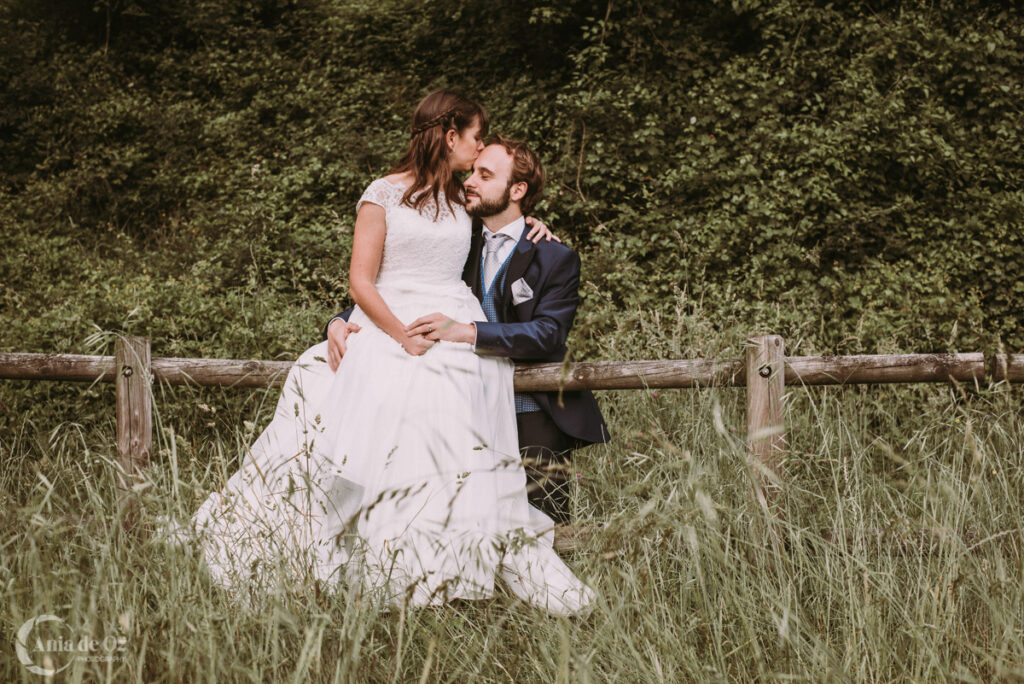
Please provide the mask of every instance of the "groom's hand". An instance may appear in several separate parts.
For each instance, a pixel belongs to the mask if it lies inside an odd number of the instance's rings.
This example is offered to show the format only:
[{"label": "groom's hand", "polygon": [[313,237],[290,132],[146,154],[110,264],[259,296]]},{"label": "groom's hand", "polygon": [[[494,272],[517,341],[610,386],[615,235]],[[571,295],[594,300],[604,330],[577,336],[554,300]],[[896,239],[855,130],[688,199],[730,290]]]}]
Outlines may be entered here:
[{"label": "groom's hand", "polygon": [[347,350],[347,338],[350,333],[357,332],[362,328],[357,324],[351,323],[340,318],[336,318],[329,325],[327,333],[328,349],[328,363],[332,371],[336,371],[343,357]]},{"label": "groom's hand", "polygon": [[475,344],[476,338],[476,327],[471,323],[459,323],[440,313],[433,313],[419,318],[406,327],[406,335],[423,335],[429,340],[459,342]]}]

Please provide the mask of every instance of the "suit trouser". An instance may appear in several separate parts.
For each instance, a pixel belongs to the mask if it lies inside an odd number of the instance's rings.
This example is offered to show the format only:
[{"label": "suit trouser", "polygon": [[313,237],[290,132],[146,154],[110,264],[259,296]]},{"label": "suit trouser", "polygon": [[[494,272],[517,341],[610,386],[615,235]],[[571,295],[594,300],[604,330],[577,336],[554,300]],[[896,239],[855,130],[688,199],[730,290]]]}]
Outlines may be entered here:
[{"label": "suit trouser", "polygon": [[529,502],[559,523],[567,523],[570,519],[571,453],[578,446],[577,441],[560,430],[547,413],[543,410],[516,414],[521,456],[526,470]]}]

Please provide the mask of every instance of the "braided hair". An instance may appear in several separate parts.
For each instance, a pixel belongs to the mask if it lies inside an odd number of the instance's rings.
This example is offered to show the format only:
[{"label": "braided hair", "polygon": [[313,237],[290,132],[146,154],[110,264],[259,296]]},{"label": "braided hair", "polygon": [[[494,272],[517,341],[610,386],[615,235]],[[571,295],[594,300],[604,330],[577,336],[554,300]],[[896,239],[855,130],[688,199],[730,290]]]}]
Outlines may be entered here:
[{"label": "braided hair", "polygon": [[439,114],[431,119],[418,125],[412,127],[411,132],[413,136],[417,135],[426,131],[433,127],[443,123],[447,119],[454,113],[454,109],[449,108]]},{"label": "braided hair", "polygon": [[413,115],[410,142],[406,153],[390,173],[410,173],[414,180],[402,197],[402,203],[418,211],[432,196],[435,204],[435,219],[440,211],[439,195],[443,191],[450,211],[453,203],[464,205],[465,197],[462,182],[452,171],[448,162],[449,150],[445,142],[446,133],[451,130],[460,133],[478,121],[481,127],[481,136],[486,135],[488,127],[487,115],[482,106],[475,102],[450,91],[435,91],[421,100]]}]

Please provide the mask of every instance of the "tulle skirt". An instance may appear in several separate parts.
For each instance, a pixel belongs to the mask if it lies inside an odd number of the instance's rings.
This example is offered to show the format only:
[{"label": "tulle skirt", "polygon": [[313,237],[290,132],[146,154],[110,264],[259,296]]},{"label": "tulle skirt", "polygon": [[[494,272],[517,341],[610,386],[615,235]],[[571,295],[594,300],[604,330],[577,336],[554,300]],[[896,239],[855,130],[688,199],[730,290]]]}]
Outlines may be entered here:
[{"label": "tulle skirt", "polygon": [[[336,373],[328,367],[326,341],[303,352],[287,377],[271,423],[250,448],[239,471],[203,503],[192,519],[212,578],[222,586],[251,597],[271,582],[312,577],[332,588],[357,586],[384,604],[428,605],[458,598],[478,599],[492,595],[497,570],[507,550],[539,545],[551,553],[553,521],[527,503],[525,473],[519,457],[512,384],[513,365],[506,359],[477,355],[468,344],[440,342],[421,356],[411,356],[357,308],[351,319],[363,328],[350,336],[345,356]],[[484,320],[480,304],[463,283],[448,289],[379,289],[393,311],[404,324],[437,309],[456,320]]]}]

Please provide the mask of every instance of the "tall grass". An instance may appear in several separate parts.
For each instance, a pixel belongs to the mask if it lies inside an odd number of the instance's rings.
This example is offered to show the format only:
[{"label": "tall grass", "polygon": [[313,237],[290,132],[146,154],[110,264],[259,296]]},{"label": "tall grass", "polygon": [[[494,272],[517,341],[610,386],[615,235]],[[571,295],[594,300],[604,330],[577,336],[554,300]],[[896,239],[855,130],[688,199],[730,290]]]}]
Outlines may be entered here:
[{"label": "tall grass", "polygon": [[[742,442],[743,393],[730,389],[606,393],[600,398],[616,440],[577,453],[576,518],[594,529],[568,561],[601,595],[593,615],[576,621],[549,617],[508,597],[415,611],[380,612],[350,594],[324,595],[313,585],[280,586],[259,608],[245,610],[207,580],[198,552],[129,537],[118,527],[111,391],[80,402],[89,419],[72,422],[75,404],[55,405],[0,437],[0,499],[4,524],[0,534],[0,680],[39,681],[15,658],[15,633],[26,620],[41,614],[58,615],[75,635],[125,637],[116,659],[74,660],[59,676],[69,680],[164,681],[645,681],[732,680],[891,681],[1024,679],[1024,419],[1020,389],[935,387],[788,388],[788,445],[780,494],[765,508],[750,494],[754,477]],[[145,519],[187,515],[238,466],[240,455],[271,414],[277,393],[157,388],[157,452],[138,493]],[[11,382],[0,389],[7,404],[19,407],[19,393],[42,393]],[[676,356],[693,350],[691,341],[675,339]]]}]

